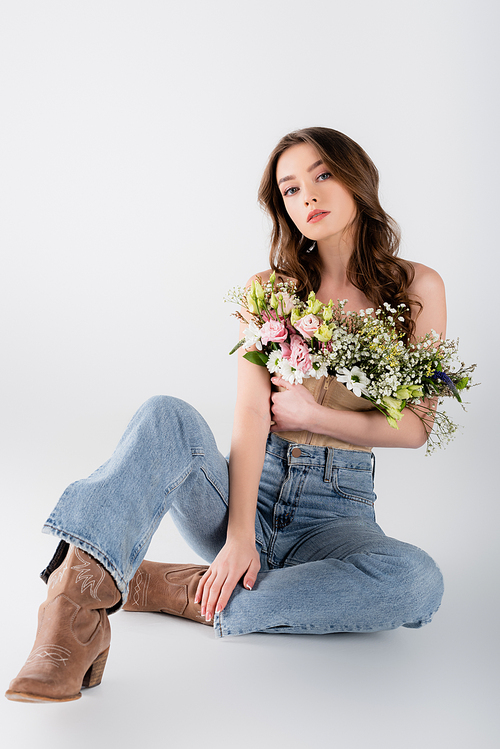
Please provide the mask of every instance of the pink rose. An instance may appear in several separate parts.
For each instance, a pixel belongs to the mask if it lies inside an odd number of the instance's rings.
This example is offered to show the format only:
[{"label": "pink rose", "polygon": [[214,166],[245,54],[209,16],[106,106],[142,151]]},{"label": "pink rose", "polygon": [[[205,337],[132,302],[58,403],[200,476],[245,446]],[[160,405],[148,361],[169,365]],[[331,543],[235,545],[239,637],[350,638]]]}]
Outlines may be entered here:
[{"label": "pink rose", "polygon": [[262,316],[265,321],[268,322],[272,320],[277,320],[278,318],[276,312],[277,311],[270,309],[272,310],[265,310],[262,312]]},{"label": "pink rose", "polygon": [[291,355],[291,349],[288,343],[284,342],[280,344],[281,351],[284,359],[289,359]]},{"label": "pink rose", "polygon": [[312,362],[309,353],[308,345],[301,336],[296,335],[292,335],[290,343],[291,347],[290,364],[295,368],[305,373],[312,368]]},{"label": "pink rose", "polygon": [[314,333],[316,333],[319,328],[321,324],[319,319],[314,314],[309,314],[297,321],[294,326],[304,337],[309,339],[313,337]]},{"label": "pink rose", "polygon": [[261,329],[261,340],[263,345],[266,345],[269,341],[281,343],[286,339],[288,334],[285,325],[279,319],[278,321],[270,320],[263,325]]}]

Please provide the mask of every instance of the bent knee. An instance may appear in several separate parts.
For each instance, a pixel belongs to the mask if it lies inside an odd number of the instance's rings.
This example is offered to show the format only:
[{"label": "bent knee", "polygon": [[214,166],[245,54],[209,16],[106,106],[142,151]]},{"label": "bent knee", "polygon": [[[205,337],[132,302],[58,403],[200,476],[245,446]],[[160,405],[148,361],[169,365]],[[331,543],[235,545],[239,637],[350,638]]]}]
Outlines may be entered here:
[{"label": "bent knee", "polygon": [[415,547],[414,552],[407,561],[402,572],[403,578],[402,582],[406,603],[411,614],[411,621],[417,623],[408,626],[420,626],[431,618],[432,614],[438,609],[442,599],[444,590],[443,576],[436,562],[425,552]]},{"label": "bent knee", "polygon": [[176,435],[186,437],[191,437],[208,431],[208,427],[204,419],[195,408],[184,400],[172,396],[158,395],[150,398],[142,405],[138,412],[144,424],[147,424],[155,430],[164,435],[169,435],[171,439]]},{"label": "bent knee", "polygon": [[140,410],[144,413],[157,418],[165,416],[180,415],[187,412],[197,413],[195,409],[187,402],[175,397],[166,395],[157,395],[151,397],[143,403]]}]

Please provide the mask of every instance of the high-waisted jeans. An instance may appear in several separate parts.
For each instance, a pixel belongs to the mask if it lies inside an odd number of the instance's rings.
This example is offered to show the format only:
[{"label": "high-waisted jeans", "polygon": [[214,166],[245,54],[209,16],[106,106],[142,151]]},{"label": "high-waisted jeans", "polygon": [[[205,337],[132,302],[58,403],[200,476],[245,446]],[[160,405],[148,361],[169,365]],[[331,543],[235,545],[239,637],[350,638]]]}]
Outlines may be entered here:
[{"label": "high-waisted jeans", "polygon": [[[276,633],[304,633],[363,632],[392,629],[402,625],[417,628],[428,622],[441,603],[443,589],[442,576],[435,562],[421,549],[386,536],[375,521],[371,453],[294,444],[270,433],[259,489],[255,532],[262,565],[252,592],[238,584],[223,612],[214,616],[214,629],[218,636],[263,632]],[[184,538],[199,555],[211,563],[225,542],[228,504],[228,463],[218,450],[208,425],[192,406],[175,398],[157,395],[146,402],[133,417],[111,458],[89,477],[68,486],[42,530],[90,552],[109,571],[126,601],[128,584],[143,559],[151,539],[165,513],[169,511]]]}]

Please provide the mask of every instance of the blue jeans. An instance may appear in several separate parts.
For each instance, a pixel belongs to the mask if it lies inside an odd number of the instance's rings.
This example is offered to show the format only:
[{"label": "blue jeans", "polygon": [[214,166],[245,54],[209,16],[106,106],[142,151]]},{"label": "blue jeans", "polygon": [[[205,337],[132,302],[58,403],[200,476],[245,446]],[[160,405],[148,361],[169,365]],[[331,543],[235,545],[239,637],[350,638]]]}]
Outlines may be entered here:
[{"label": "blue jeans", "polygon": [[[430,621],[441,601],[443,590],[442,576],[435,562],[421,549],[386,536],[375,521],[371,453],[298,445],[269,434],[260,484],[256,517],[256,543],[261,555],[261,571],[251,592],[238,585],[223,612],[215,616],[214,625],[217,636],[246,634],[251,632],[298,633],[364,632],[391,629],[401,626],[419,627]],[[211,563],[225,542],[228,504],[228,464],[219,452],[207,423],[192,406],[175,398],[158,396],[147,401],[133,417],[111,458],[89,477],[68,486],[42,530],[86,550],[107,568],[126,601],[128,584],[143,559],[151,539],[165,513],[169,511],[184,538],[199,555]]]}]

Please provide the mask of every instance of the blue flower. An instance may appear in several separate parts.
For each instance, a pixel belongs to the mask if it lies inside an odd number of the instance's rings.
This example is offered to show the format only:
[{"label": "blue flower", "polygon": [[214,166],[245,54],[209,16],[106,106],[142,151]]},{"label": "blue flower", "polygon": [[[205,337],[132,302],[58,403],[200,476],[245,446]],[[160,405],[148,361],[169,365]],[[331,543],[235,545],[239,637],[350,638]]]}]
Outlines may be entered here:
[{"label": "blue flower", "polygon": [[446,373],[442,371],[436,370],[433,374],[431,379],[436,381],[441,380],[457,399],[461,403],[461,398],[458,390],[455,385],[451,379]]}]

